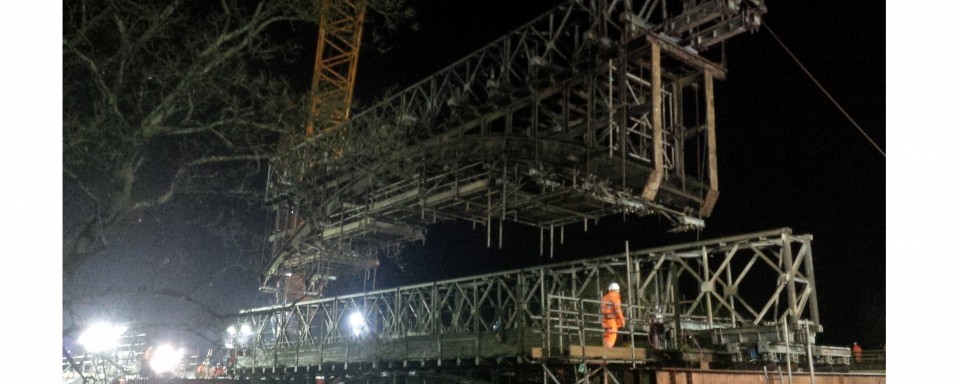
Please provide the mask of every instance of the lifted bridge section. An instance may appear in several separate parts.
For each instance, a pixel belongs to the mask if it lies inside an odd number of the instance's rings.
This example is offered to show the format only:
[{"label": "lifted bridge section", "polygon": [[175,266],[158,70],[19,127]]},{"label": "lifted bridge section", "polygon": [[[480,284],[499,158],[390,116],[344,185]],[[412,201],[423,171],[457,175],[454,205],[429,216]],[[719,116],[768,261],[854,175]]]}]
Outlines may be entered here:
[{"label": "lifted bridge section", "polygon": [[319,292],[325,282],[350,272],[376,267],[376,256],[392,256],[407,242],[423,239],[425,225],[442,220],[462,219],[487,226],[489,244],[502,245],[503,221],[513,221],[540,228],[552,240],[563,227],[618,213],[655,214],[668,218],[678,230],[702,227],[719,197],[714,110],[714,80],[727,76],[719,54],[708,49],[731,37],[756,29],[766,9],[762,0],[622,0],[592,1],[570,0],[422,81],[357,114],[337,128],[310,137],[276,156],[271,163],[268,194],[279,215],[272,237],[275,247],[265,264],[263,283],[266,288],[291,273],[312,291]]}]

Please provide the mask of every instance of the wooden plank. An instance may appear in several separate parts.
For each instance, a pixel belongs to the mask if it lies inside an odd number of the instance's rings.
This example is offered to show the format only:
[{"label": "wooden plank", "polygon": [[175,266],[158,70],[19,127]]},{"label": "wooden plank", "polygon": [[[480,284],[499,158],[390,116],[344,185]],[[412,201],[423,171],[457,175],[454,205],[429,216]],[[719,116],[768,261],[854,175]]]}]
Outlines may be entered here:
[{"label": "wooden plank", "polygon": [[607,348],[600,346],[586,346],[581,348],[580,346],[571,346],[569,349],[569,357],[599,358],[615,360],[630,360],[634,358],[637,360],[645,360],[646,356],[645,349],[637,348],[634,353],[630,347],[621,347]]}]

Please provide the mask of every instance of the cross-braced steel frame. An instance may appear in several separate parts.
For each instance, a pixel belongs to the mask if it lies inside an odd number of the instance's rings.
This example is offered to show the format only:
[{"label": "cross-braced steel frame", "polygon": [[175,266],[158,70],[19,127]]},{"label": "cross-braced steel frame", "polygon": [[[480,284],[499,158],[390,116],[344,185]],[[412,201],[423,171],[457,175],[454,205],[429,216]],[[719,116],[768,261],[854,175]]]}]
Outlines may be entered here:
[{"label": "cross-braced steel frame", "polygon": [[[806,356],[802,342],[815,342],[814,334],[821,332],[810,235],[794,235],[789,228],[769,231],[641,251],[627,251],[618,255],[329,298],[241,311],[236,324],[253,328],[253,336],[239,342],[239,366],[249,372],[293,368],[345,371],[355,370],[479,366],[489,363],[541,361],[546,366],[591,360],[584,354],[576,355],[576,349],[601,345],[600,299],[610,281],[621,284],[628,326],[621,330],[623,343],[634,350],[630,364],[658,359],[658,353],[695,347],[712,350],[721,361],[738,362],[752,350],[775,362],[790,351],[795,356]],[[811,355],[821,360],[835,355],[829,347],[816,347]],[[653,323],[663,324],[666,331],[662,335],[650,330]],[[356,313],[364,320],[359,324],[349,319]]]},{"label": "cross-braced steel frame", "polygon": [[707,49],[733,36],[757,28],[765,8],[763,1],[570,0],[443,70],[354,116],[335,134],[314,136],[272,160],[268,192],[278,211],[278,224],[272,238],[276,245],[266,264],[264,283],[291,270],[314,276],[346,273],[349,267],[364,268],[379,255],[395,253],[404,243],[423,238],[424,226],[436,220],[463,219],[487,226],[488,242],[502,244],[503,221],[511,220],[540,228],[553,246],[557,229],[614,213],[659,214],[671,219],[679,229],[703,226],[718,197],[713,80],[725,78],[725,67],[708,57]]}]

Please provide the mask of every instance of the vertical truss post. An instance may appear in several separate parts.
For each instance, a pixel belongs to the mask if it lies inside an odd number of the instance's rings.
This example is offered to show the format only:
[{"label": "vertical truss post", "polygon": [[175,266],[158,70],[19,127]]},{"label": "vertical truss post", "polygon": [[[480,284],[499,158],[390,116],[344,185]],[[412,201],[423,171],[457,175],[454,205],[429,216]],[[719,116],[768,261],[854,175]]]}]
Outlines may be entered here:
[{"label": "vertical truss post", "polygon": [[[679,154],[685,154],[685,138],[687,135],[687,129],[684,125],[684,117],[683,103],[684,99],[683,90],[684,86],[678,81],[672,83],[672,93],[677,101],[673,103],[676,112],[675,113],[677,132],[679,136],[676,140],[676,147]],[[675,169],[683,187],[686,187],[686,168],[685,156],[677,156]]]},{"label": "vertical truss post", "polygon": [[713,73],[709,70],[705,70],[704,73],[707,133],[708,168],[710,187],[699,214],[703,217],[709,217],[719,196],[718,186],[716,140],[716,125],[714,103]]},{"label": "vertical truss post", "polygon": [[628,119],[627,112],[629,103],[626,101],[628,100],[627,89],[628,61],[626,57],[622,57],[617,63],[618,69],[618,105],[613,106],[619,110],[618,119],[619,139],[620,143],[621,171],[621,188],[627,189],[627,176],[626,178],[628,137],[627,133],[628,127]]},{"label": "vertical truss post", "polygon": [[475,340],[475,364],[479,364],[481,354],[480,353],[481,344],[480,340],[481,336],[479,322],[480,313],[479,306],[480,306],[479,295],[480,286],[479,281],[476,281],[472,286],[472,302],[471,310],[472,324]]},{"label": "vertical truss post", "polygon": [[682,312],[681,305],[681,298],[679,278],[679,271],[677,263],[671,262],[669,265],[669,270],[670,284],[672,287],[673,296],[674,328],[674,333],[675,341],[679,346],[679,342],[682,338],[682,320],[681,316]]},{"label": "vertical truss post", "polygon": [[518,355],[524,355],[524,350],[523,342],[524,338],[524,331],[526,326],[526,322],[524,318],[524,315],[527,308],[526,297],[524,288],[524,271],[522,268],[517,274],[517,284],[515,293],[516,309],[517,312],[516,319],[518,330],[518,336],[517,351]]},{"label": "vertical truss post", "polygon": [[436,334],[437,357],[436,361],[438,366],[442,365],[443,354],[442,341],[442,335],[440,310],[439,295],[438,287],[436,282],[433,282],[431,290],[431,317],[433,321],[433,329]]},{"label": "vertical truss post", "polygon": [[642,193],[642,198],[654,202],[663,177],[663,134],[661,80],[660,46],[658,41],[650,39],[651,45],[651,83],[653,138],[653,157],[654,169],[652,170]]},{"label": "vertical truss post", "polygon": [[811,318],[816,328],[819,328],[820,324],[819,311],[817,300],[817,296],[814,272],[812,249],[810,245],[810,236],[803,237],[803,248],[805,252],[803,256],[805,259],[805,266],[806,276],[811,292],[809,296],[808,303]]},{"label": "vertical truss post", "polygon": [[705,297],[708,326],[712,328],[714,324],[712,298],[713,290],[714,292],[712,277],[710,272],[709,257],[706,247],[702,247],[701,250],[703,273],[703,281],[701,284],[701,294]]},{"label": "vertical truss post", "polygon": [[794,259],[790,241],[790,234],[784,232],[781,236],[782,246],[781,250],[785,268],[786,268],[784,277],[787,290],[787,296],[789,308],[787,314],[789,318],[789,322],[792,329],[796,330],[798,326],[798,318],[800,314],[796,312],[798,308],[795,282],[796,268],[794,265]]},{"label": "vertical truss post", "polygon": [[320,321],[318,326],[318,330],[319,334],[317,338],[318,343],[318,347],[317,351],[318,355],[317,362],[318,360],[318,370],[322,370],[324,360],[323,358],[323,354],[326,336],[329,328],[326,324],[325,318],[328,314],[326,307],[318,304],[318,312],[322,309],[324,312],[325,317],[322,319],[325,321]]},{"label": "vertical truss post", "polygon": [[[733,267],[730,265],[726,265],[726,287],[724,291],[724,297],[729,297],[729,306],[730,316],[735,322],[738,317],[736,310],[736,304],[735,300],[736,288],[733,281],[732,272]],[[728,263],[730,261],[737,249],[733,249],[728,256],[727,259]]]},{"label": "vertical truss post", "polygon": [[541,306],[543,312],[541,318],[541,328],[546,336],[541,341],[544,357],[551,357],[550,346],[551,346],[550,339],[551,335],[550,328],[550,323],[551,303],[548,298],[546,291],[546,270],[542,266],[539,271],[540,279],[540,288]]},{"label": "vertical truss post", "polygon": [[629,241],[625,241],[625,245],[626,267],[628,303],[632,305],[633,310],[628,309],[628,314],[630,321],[629,327],[630,337],[631,353],[632,367],[636,369],[635,324],[634,320],[639,316],[639,306],[634,294],[635,288],[633,284],[635,280],[632,275],[635,267],[633,264],[633,259],[631,258],[630,251]]}]

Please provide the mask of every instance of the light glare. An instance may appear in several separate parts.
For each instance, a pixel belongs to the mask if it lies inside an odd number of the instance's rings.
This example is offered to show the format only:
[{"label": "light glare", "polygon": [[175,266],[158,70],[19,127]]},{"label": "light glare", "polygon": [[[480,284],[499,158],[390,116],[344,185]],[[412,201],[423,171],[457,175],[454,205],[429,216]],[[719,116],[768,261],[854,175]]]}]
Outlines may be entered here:
[{"label": "light glare", "polygon": [[151,368],[157,373],[163,373],[171,371],[178,366],[185,352],[184,348],[178,349],[174,349],[169,343],[156,348],[150,361]]},{"label": "light glare", "polygon": [[107,323],[98,323],[91,326],[79,336],[78,341],[89,352],[96,353],[112,349],[116,347],[122,334],[128,330],[126,326]]},{"label": "light glare", "polygon": [[361,313],[357,312],[353,312],[350,316],[348,320],[354,336],[360,336],[365,330],[366,326],[365,321]]}]

